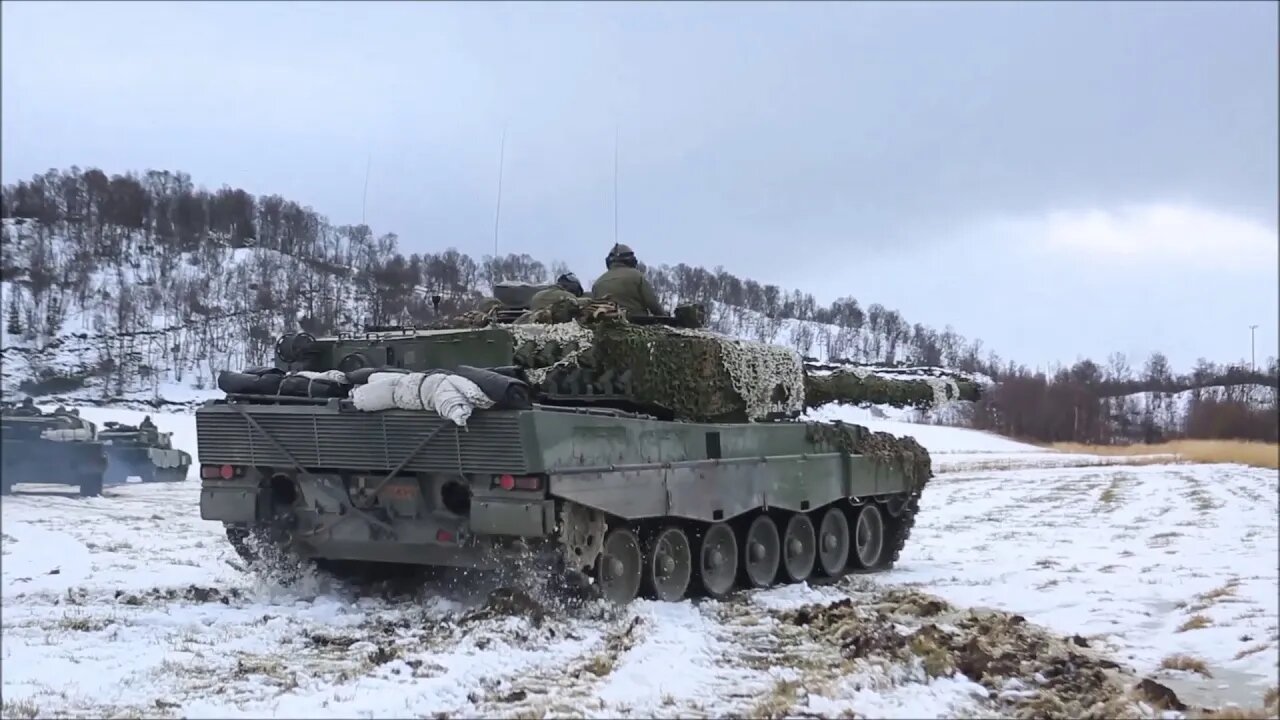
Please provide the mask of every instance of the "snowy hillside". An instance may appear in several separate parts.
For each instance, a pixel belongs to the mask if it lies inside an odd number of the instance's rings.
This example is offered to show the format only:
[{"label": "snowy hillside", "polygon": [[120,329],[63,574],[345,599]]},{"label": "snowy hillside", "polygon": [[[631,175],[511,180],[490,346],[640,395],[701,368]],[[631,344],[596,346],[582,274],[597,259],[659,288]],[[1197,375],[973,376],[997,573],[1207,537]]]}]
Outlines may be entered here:
[{"label": "snowy hillside", "polygon": [[[569,267],[515,254],[474,259],[454,248],[404,255],[394,234],[375,235],[366,225],[333,225],[321,214],[277,196],[255,197],[238,189],[198,189],[186,174],[160,171],[110,176],[96,169],[69,168],[4,187],[0,212],[0,349],[0,394],[9,399],[25,393],[50,401],[136,407],[186,407],[213,394],[217,371],[268,363],[279,335],[299,329],[318,334],[357,329],[363,324],[422,324],[434,318],[433,296],[446,315],[472,306],[500,279],[545,283]],[[665,307],[695,301],[707,307],[710,328],[726,334],[790,347],[803,356],[884,378],[921,380],[936,386],[971,380],[998,392],[990,403],[940,402],[901,418],[930,423],[962,424],[1045,441],[1108,442],[1117,439],[1151,439],[1165,430],[1186,427],[1205,435],[1274,440],[1280,366],[1273,357],[1257,368],[1198,366],[1191,376],[1175,376],[1164,357],[1154,352],[1137,378],[1122,356],[1109,358],[1105,369],[1086,359],[1068,368],[1034,371],[983,352],[982,341],[909,321],[893,309],[844,297],[820,306],[811,295],[738,277],[725,270],[655,263],[645,270]],[[1168,408],[1194,406],[1166,396],[1209,378],[1220,378],[1224,397],[1247,381],[1271,389],[1243,400],[1254,417],[1243,423],[1232,419],[1238,407],[1208,408],[1197,419]],[[1148,400],[1111,401],[1115,388],[1162,390]]]},{"label": "snowy hillside", "polygon": [[[291,717],[528,716],[655,717],[959,717],[1072,716],[1094,701],[1127,704],[1129,715],[1156,717],[1152,696],[1139,692],[1139,680],[1149,678],[1192,707],[1261,706],[1274,683],[1277,656],[1277,478],[1274,472],[1232,466],[1052,467],[1057,454],[966,429],[911,426],[862,410],[828,407],[814,411],[891,432],[910,429],[939,461],[957,457],[1021,458],[1027,470],[942,471],[928,486],[912,537],[894,571],[813,587],[795,586],[738,595],[723,602],[635,603],[624,610],[521,607],[497,603],[484,577],[436,582],[414,597],[355,591],[320,576],[292,591],[262,583],[238,571],[219,525],[198,519],[198,482],[113,487],[101,498],[78,499],[67,488],[30,486],[0,500],[3,716]],[[1017,635],[987,671],[930,643],[940,627],[957,647]],[[195,451],[191,415],[151,414],[181,447]],[[1109,661],[1118,662],[1117,687],[1136,693],[1125,699],[1088,680]],[[88,420],[137,423],[140,413],[84,407]],[[1052,658],[1067,651],[1081,653],[1069,666]]]}]

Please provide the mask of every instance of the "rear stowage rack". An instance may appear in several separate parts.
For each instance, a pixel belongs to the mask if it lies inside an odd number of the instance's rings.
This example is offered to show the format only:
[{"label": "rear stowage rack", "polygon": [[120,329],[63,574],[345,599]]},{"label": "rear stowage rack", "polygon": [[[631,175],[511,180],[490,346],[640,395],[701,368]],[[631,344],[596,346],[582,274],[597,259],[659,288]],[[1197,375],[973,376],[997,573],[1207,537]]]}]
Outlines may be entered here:
[{"label": "rear stowage rack", "polygon": [[349,403],[349,400],[342,398],[318,398],[295,396],[229,393],[221,400],[216,399],[211,402],[215,404],[239,403],[265,405],[293,405],[336,406],[345,401]]}]

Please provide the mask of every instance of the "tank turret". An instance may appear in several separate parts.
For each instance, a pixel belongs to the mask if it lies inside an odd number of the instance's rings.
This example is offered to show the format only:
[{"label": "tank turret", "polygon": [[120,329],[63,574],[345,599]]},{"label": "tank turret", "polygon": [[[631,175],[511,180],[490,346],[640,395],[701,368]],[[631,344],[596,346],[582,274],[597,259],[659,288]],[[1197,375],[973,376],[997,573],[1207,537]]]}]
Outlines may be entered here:
[{"label": "tank turret", "polygon": [[228,391],[292,394],[281,389],[281,375],[300,371],[314,373],[339,372],[331,380],[294,381],[294,387],[312,396],[343,396],[348,387],[339,378],[361,370],[423,371],[467,366],[494,369],[526,382],[540,403],[605,407],[645,413],[659,418],[700,422],[756,422],[795,418],[807,409],[833,402],[856,404],[881,403],[904,407],[926,407],[938,401],[977,399],[978,385],[949,378],[888,378],[852,368],[806,363],[797,353],[779,346],[730,337],[704,329],[706,314],[702,305],[679,305],[671,317],[627,317],[612,303],[583,299],[565,300],[537,311],[529,311],[530,298],[548,285],[499,282],[487,307],[444,319],[425,327],[365,326],[362,332],[319,338],[303,333],[284,335],[278,340],[275,369],[250,369],[258,379],[242,377]]}]

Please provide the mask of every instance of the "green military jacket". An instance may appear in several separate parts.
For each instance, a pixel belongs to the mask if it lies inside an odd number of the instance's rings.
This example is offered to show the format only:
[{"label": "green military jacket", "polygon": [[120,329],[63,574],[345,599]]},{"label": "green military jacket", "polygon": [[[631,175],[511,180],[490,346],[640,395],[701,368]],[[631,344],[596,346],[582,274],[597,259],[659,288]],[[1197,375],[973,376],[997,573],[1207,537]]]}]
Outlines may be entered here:
[{"label": "green military jacket", "polygon": [[644,276],[638,269],[625,266],[616,266],[609,269],[594,282],[591,293],[593,299],[610,299],[626,311],[628,315],[665,315],[655,292]]}]

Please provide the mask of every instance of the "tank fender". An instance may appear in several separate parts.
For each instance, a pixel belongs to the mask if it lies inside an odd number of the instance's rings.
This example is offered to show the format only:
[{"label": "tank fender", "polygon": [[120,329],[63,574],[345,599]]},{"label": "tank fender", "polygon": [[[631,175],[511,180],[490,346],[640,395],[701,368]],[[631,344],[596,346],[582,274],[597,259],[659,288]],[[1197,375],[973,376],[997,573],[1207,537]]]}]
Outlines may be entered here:
[{"label": "tank fender", "polygon": [[563,470],[550,474],[550,494],[629,520],[668,516],[711,522],[724,521],[761,507],[803,512],[844,498],[899,491],[897,484],[879,489],[875,464],[866,458],[835,453],[644,464]]}]

